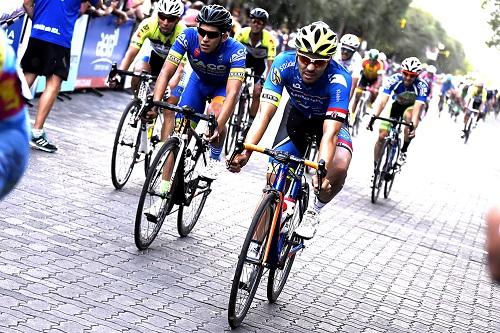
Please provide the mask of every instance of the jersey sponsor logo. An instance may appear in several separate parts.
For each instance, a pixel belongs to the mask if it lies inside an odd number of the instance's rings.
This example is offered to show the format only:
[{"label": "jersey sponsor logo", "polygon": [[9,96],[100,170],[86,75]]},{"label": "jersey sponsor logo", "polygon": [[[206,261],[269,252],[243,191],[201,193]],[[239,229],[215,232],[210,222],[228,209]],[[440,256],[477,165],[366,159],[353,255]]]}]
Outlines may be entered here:
[{"label": "jersey sponsor logo", "polygon": [[336,84],[334,83],[340,84],[347,88],[347,82],[344,76],[340,74],[335,74],[331,75],[331,73],[328,77],[329,81],[331,84]]},{"label": "jersey sponsor logo", "polygon": [[227,72],[227,66],[223,65],[219,65],[208,63],[210,64],[205,64],[203,61],[198,59],[192,58],[192,65],[194,69],[197,69],[204,73],[219,75],[223,74]]},{"label": "jersey sponsor logo", "polygon": [[177,38],[177,41],[182,45],[184,49],[187,49],[188,47],[188,39],[187,41],[185,33],[180,34]]},{"label": "jersey sponsor logo", "polygon": [[423,82],[419,82],[417,86],[417,87],[419,91],[419,95],[422,96],[427,96],[428,92],[428,86]]},{"label": "jersey sponsor logo", "polygon": [[181,57],[180,59],[178,56],[171,53],[170,52],[167,56],[166,60],[176,65],[179,65],[181,61]]},{"label": "jersey sponsor logo", "polygon": [[298,83],[294,83],[292,84],[293,88],[300,90],[301,89],[302,89],[301,85]]},{"label": "jersey sponsor logo", "polygon": [[200,50],[199,48],[195,48],[193,52],[193,56],[195,57],[199,57],[200,55]]},{"label": "jersey sponsor logo", "polygon": [[286,62],[279,66],[279,70],[282,72],[286,69],[295,65],[295,61],[286,61]]},{"label": "jersey sponsor logo", "polygon": [[273,68],[273,71],[271,75],[271,81],[273,84],[278,86],[281,85],[282,81],[280,74],[280,72],[275,68]]},{"label": "jersey sponsor logo", "polygon": [[245,77],[245,72],[243,69],[239,69],[239,68],[237,69],[232,69],[229,74],[229,78],[232,79],[237,79],[243,81]]},{"label": "jersey sponsor logo", "polygon": [[241,60],[246,59],[246,49],[244,48],[239,48],[238,51],[231,56],[230,62],[236,62]]},{"label": "jersey sponsor logo", "polygon": [[58,35],[61,35],[58,28],[54,27],[46,26],[43,24],[35,24],[33,27],[33,29],[39,30],[47,32]]}]

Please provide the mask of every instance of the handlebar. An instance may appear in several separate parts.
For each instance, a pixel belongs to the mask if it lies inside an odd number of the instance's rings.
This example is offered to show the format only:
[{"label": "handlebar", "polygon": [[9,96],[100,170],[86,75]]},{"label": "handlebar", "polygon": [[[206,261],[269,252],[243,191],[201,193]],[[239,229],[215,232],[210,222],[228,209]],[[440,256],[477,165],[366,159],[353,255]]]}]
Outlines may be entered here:
[{"label": "handlebar", "polygon": [[[321,186],[323,179],[326,175],[326,164],[324,160],[320,160],[319,162],[316,162],[300,158],[283,151],[279,151],[248,143],[243,143],[243,140],[238,140],[235,149],[227,163],[230,165],[236,156],[236,155],[240,154],[245,150],[254,151],[265,154],[275,159],[281,163],[286,163],[293,162],[307,166],[317,170],[318,182],[319,187]],[[315,193],[319,192],[319,188],[315,189]]]},{"label": "handlebar", "polygon": [[[397,125],[399,124],[403,125],[408,126],[410,131],[413,131],[414,127],[413,123],[411,122],[406,122],[402,120],[399,120],[395,118],[388,118],[377,116],[372,116],[371,120],[370,121],[370,125],[371,125],[373,121],[378,119],[392,123],[393,125]],[[373,128],[369,129],[372,130],[373,130]]]},{"label": "handlebar", "polygon": [[150,81],[148,80],[154,81],[158,78],[156,77],[158,76],[152,75],[144,71],[140,73],[133,72],[131,71],[121,70],[117,68],[117,64],[113,62],[110,72],[109,72],[107,81],[109,82],[117,75],[119,75],[137,77],[143,80]]},{"label": "handlebar", "polygon": [[161,101],[153,101],[153,96],[149,95],[147,99],[146,103],[144,107],[146,110],[150,110],[151,108],[156,107],[169,110],[184,115],[188,119],[195,118],[207,121],[208,122],[209,136],[211,137],[214,133],[215,130],[218,126],[218,124],[214,114],[212,113],[208,115],[197,113],[193,108],[186,106],[182,107],[169,103]]}]

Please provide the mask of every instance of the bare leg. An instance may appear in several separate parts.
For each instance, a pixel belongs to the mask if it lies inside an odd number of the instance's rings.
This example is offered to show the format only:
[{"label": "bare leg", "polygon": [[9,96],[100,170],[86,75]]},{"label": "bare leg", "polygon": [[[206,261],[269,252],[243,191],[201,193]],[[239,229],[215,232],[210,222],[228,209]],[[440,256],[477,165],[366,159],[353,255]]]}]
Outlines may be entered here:
[{"label": "bare leg", "polygon": [[48,76],[45,89],[40,98],[38,107],[38,111],[35,120],[34,129],[42,129],[47,118],[49,113],[53,106],[56,98],[60,90],[62,78],[56,75],[53,75],[49,77]]}]

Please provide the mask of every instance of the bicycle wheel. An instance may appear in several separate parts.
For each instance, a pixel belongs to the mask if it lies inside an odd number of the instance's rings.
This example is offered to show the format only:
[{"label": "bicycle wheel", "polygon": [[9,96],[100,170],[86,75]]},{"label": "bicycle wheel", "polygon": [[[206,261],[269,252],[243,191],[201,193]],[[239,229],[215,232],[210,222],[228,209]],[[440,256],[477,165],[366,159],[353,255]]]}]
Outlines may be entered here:
[{"label": "bicycle wheel", "polygon": [[[400,147],[398,144],[396,154],[390,158],[390,161],[386,161],[386,165],[388,169],[386,175],[390,175],[386,178],[384,186],[384,198],[387,199],[392,189],[392,188],[396,174],[396,167],[394,162],[393,164],[393,161],[397,161],[399,157],[400,151]],[[391,154],[391,150],[392,148],[389,144],[387,147],[387,153],[386,155],[388,159]]]},{"label": "bicycle wheel", "polygon": [[145,175],[146,177],[151,163],[154,160],[158,145],[161,141],[161,134],[163,123],[162,116],[158,115],[154,121],[154,124],[152,129],[149,130],[152,132],[148,132],[148,151],[144,159],[144,169]]},{"label": "bicycle wheel", "polygon": [[[185,202],[179,206],[179,209],[177,217],[177,226],[178,232],[181,237],[187,236],[195,226],[203,209],[208,196],[210,194],[211,190],[210,186],[212,181],[199,176],[199,167],[197,170],[197,166],[202,166],[198,162],[201,152],[189,157],[184,156],[184,188]],[[198,147],[199,152],[202,147]],[[205,163],[200,163],[204,165],[205,167]]]},{"label": "bicycle wheel", "polygon": [[472,113],[468,120],[467,126],[466,127],[466,131],[464,133],[464,143],[465,145],[468,141],[470,134],[473,121],[473,115]]},{"label": "bicycle wheel", "polygon": [[[248,231],[241,251],[239,257],[234,276],[231,289],[228,307],[228,322],[231,327],[235,328],[239,326],[246,315],[257,290],[264,268],[262,261],[265,249],[269,240],[269,232],[277,202],[277,197],[275,193],[267,192],[261,201],[255,213]],[[247,256],[251,241],[259,235],[264,235],[262,243],[256,259],[252,259]]]},{"label": "bicycle wheel", "polygon": [[179,153],[179,147],[180,143],[178,138],[170,138],[162,147],[155,158],[150,168],[141,192],[137,209],[134,233],[135,243],[138,249],[143,250],[147,249],[156,237],[167,215],[171,213],[173,208],[178,186],[179,180],[178,168],[173,170],[175,174],[173,181],[170,186],[170,190],[166,193],[161,193],[160,188],[160,184],[162,179],[164,166],[167,161],[175,161]]},{"label": "bicycle wheel", "polygon": [[229,155],[233,150],[235,146],[236,141],[239,136],[239,134],[242,130],[242,119],[244,115],[247,101],[245,98],[240,98],[239,102],[238,107],[231,117],[230,120],[228,129],[225,140],[224,151],[226,155]]},{"label": "bicycle wheel", "polygon": [[116,189],[121,189],[126,183],[130,177],[134,166],[137,162],[139,156],[138,152],[140,141],[140,136],[141,132],[140,127],[140,122],[136,114],[140,111],[140,106],[137,101],[131,101],[127,106],[123,112],[116,131],[112,152],[111,165],[111,179],[113,184]]},{"label": "bicycle wheel", "polygon": [[386,155],[386,151],[388,146],[388,142],[389,141],[385,140],[381,151],[381,154],[376,164],[373,177],[372,186],[371,197],[371,201],[374,205],[377,202],[381,188],[382,188],[382,183],[384,180],[384,166],[381,162],[385,161],[384,156]]}]

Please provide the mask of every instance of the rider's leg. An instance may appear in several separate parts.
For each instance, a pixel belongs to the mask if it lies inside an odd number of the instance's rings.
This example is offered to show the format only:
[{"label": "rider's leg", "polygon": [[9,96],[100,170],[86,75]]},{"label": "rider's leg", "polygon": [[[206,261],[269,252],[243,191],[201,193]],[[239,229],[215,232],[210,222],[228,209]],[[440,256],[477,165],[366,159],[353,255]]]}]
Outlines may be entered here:
[{"label": "rider's leg", "polygon": [[386,122],[384,122],[380,125],[379,134],[377,140],[374,147],[374,164],[376,164],[381,155],[384,141],[387,136],[388,135],[391,124]]},{"label": "rider's leg", "polygon": [[249,112],[249,118],[250,122],[249,126],[252,123],[257,113],[259,107],[260,101],[260,97],[262,90],[262,85],[259,81],[255,83],[253,88],[251,106]]},{"label": "rider's leg", "polygon": [[[147,62],[140,60],[141,61],[137,61],[134,67],[134,72],[140,73],[140,72],[144,71],[148,73],[151,73],[151,65]],[[134,76],[131,80],[131,86],[134,92],[135,93],[136,93],[139,85],[139,78]]]},{"label": "rider's leg", "polygon": [[[226,126],[224,126],[223,130],[219,133],[219,137],[211,142],[210,145],[211,152],[210,153],[210,158],[216,160],[220,160],[220,157],[222,150],[223,145],[227,130]],[[208,108],[208,114],[213,113],[217,119],[222,109],[223,104],[226,96],[218,96],[214,97],[211,102]]]},{"label": "rider's leg", "polygon": [[[360,98],[363,90],[362,89],[362,88],[358,86],[359,87],[355,89],[354,100],[352,104],[352,108],[351,112],[354,113],[356,112],[356,109]],[[361,89],[358,89],[359,88]]]},{"label": "rider's leg", "polygon": [[352,156],[352,146],[348,146],[343,143],[338,142],[333,161],[329,169],[328,170],[326,178],[323,182],[322,186],[322,190],[318,198],[321,202],[326,203],[332,200],[341,190],[343,188]]},{"label": "rider's leg", "polygon": [[[409,146],[411,142],[412,138],[409,137],[409,127],[405,126],[404,131],[404,138],[403,145],[401,151],[402,153],[406,153]],[[413,107],[409,107],[404,113],[403,118],[405,122],[410,122],[412,121]]]}]

